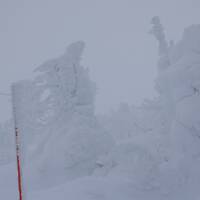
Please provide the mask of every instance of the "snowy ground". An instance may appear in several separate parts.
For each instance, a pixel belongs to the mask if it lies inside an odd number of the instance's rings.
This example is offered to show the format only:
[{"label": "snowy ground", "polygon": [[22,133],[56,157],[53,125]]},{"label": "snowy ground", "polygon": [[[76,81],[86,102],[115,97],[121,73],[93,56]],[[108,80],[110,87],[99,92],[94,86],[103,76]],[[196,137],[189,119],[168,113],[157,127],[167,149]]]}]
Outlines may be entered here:
[{"label": "snowy ground", "polygon": [[[189,199],[179,196],[171,196],[163,194],[158,191],[150,190],[145,190],[136,189],[133,183],[127,180],[120,178],[107,178],[87,177],[85,178],[77,179],[73,181],[51,188],[45,190],[28,192],[26,196],[26,200],[46,200],[44,199],[53,200],[57,199],[60,200],[68,200],[66,199],[75,200],[156,200],[182,200]],[[16,172],[15,165],[10,165],[0,166],[0,193],[4,198],[4,200],[11,200],[18,199],[17,187]],[[193,200],[200,200],[198,199],[190,199]]]},{"label": "snowy ground", "polygon": [[[65,200],[70,198],[70,200],[112,200],[110,199],[117,200],[133,200],[134,195],[137,200],[144,199],[139,191],[134,191],[132,183],[128,181],[117,178],[116,179],[90,178],[82,178],[71,182],[52,188],[45,190],[30,192],[27,195],[27,199],[32,200],[45,200],[43,199],[53,200],[57,199],[61,200]],[[16,172],[15,165],[6,165],[0,167],[0,193],[4,198],[4,200],[13,200],[18,198],[17,187]]]},{"label": "snowy ground", "polygon": [[[123,181],[118,179],[114,180],[107,180],[100,178],[82,178],[56,187],[45,190],[28,192],[26,195],[28,199],[33,200],[37,199],[38,200],[45,200],[43,199],[53,200],[57,199],[61,200],[65,200],[70,198],[70,200],[108,200],[112,199],[119,200],[133,200],[133,189],[131,183],[127,181]],[[16,172],[15,165],[10,165],[0,166],[0,193],[4,198],[4,200],[13,200],[18,198],[17,187]]]},{"label": "snowy ground", "polygon": [[4,166],[0,166],[0,193],[1,197],[5,197],[2,199],[8,200],[15,199],[17,200],[17,186],[16,188],[17,183],[16,174],[16,170],[15,165],[2,165]]}]

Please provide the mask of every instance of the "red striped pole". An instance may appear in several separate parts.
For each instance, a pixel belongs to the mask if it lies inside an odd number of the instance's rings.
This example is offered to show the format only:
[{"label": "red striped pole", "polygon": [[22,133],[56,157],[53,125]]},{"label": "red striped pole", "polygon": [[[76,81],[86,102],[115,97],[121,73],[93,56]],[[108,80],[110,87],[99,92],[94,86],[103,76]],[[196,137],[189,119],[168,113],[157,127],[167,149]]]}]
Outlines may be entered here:
[{"label": "red striped pole", "polygon": [[19,141],[18,130],[19,129],[15,128],[16,144],[16,152],[17,166],[18,182],[19,199],[20,200],[22,200],[22,182],[21,169],[20,160]]},{"label": "red striped pole", "polygon": [[15,104],[16,103],[15,100],[16,102],[15,95],[15,91],[16,93],[14,85],[12,85],[12,96],[13,112],[14,121],[15,131],[15,136],[16,148],[16,152],[17,168],[18,184],[19,200],[23,200],[22,189],[22,172],[20,158],[20,148],[19,131],[17,125],[17,120]]}]

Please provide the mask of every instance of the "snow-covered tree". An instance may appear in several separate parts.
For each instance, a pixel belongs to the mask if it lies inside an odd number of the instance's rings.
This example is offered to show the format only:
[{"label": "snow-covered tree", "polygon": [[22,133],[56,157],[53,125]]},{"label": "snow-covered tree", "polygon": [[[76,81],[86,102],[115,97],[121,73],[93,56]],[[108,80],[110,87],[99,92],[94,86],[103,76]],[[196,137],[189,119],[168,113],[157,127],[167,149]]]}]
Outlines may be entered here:
[{"label": "snow-covered tree", "polygon": [[[125,173],[128,177],[132,177],[141,187],[146,182],[149,187],[154,187],[158,188],[165,193],[175,193],[179,190],[184,188],[185,192],[196,189],[196,185],[199,185],[200,150],[199,146],[200,138],[200,104],[200,72],[199,68],[200,58],[200,25],[193,25],[185,30],[181,41],[175,44],[168,45],[165,38],[162,26],[158,17],[154,17],[152,21],[153,25],[152,31],[159,43],[159,51],[158,74],[155,87],[158,92],[158,97],[153,100],[146,100],[141,107],[132,109],[130,106],[123,106],[118,110],[105,117],[101,117],[100,119],[105,128],[111,132],[118,143],[108,156],[101,158],[98,162],[102,169],[97,171],[98,174],[116,174]],[[152,166],[152,168],[141,168],[141,166]],[[138,156],[144,159],[134,161]],[[138,166],[137,176],[135,172]]]},{"label": "snow-covered tree", "polygon": [[58,182],[90,174],[95,170],[98,157],[108,152],[113,144],[112,137],[108,135],[100,125],[99,125],[94,113],[95,85],[90,79],[88,70],[80,65],[82,52],[84,48],[84,42],[77,42],[70,45],[63,56],[46,62],[36,69],[39,74],[35,77],[34,84],[38,93],[36,96],[40,113],[34,120],[38,121],[43,124],[42,132],[34,141],[36,151],[34,153],[35,157],[29,166],[27,166],[27,174],[30,167],[31,167],[33,172],[32,178],[36,178],[43,182],[43,186],[56,183],[50,180],[57,178]]},{"label": "snow-covered tree", "polygon": [[159,45],[159,49],[158,51],[160,58],[158,64],[158,72],[160,73],[164,70],[169,66],[169,60],[168,56],[169,46],[166,40],[164,32],[164,29],[162,25],[158,16],[156,16],[152,18],[151,22],[153,26],[150,32],[152,34],[153,34],[158,41]]},{"label": "snow-covered tree", "polygon": [[42,87],[44,91],[48,94],[44,100],[45,103],[49,106],[53,113],[54,117],[59,116],[64,110],[66,115],[71,110],[76,108],[80,106],[85,106],[89,105],[91,110],[90,112],[93,112],[94,106],[93,108],[95,93],[95,84],[89,80],[89,74],[87,69],[83,68],[80,64],[83,48],[84,50],[84,43],[80,41],[72,44],[68,48],[64,55],[60,57],[46,62],[35,70],[36,72],[40,72],[40,75],[36,79],[36,84],[40,87]]},{"label": "snow-covered tree", "polygon": [[[200,128],[199,124],[200,112],[200,97],[199,93],[200,85],[200,70],[199,66],[200,60],[200,25],[193,25],[184,30],[182,39],[178,42],[168,47],[162,56],[160,56],[158,67],[160,69],[166,69],[161,71],[160,72],[156,80],[156,88],[160,95],[160,100],[164,108],[162,115],[165,119],[165,130],[168,135],[168,143],[169,147],[168,148],[171,153],[169,153],[169,158],[168,167],[161,168],[161,172],[160,177],[163,177],[163,187],[176,188],[174,184],[178,184],[180,188],[185,186],[185,191],[194,190],[198,184],[198,180],[200,176],[199,169],[200,162],[199,161],[200,150],[199,146],[200,142]],[[162,174],[166,174],[164,178]]]},{"label": "snow-covered tree", "polygon": [[152,30],[149,32],[155,36],[159,43],[159,54],[160,56],[164,55],[168,53],[168,45],[166,41],[163,27],[158,16],[154,16],[156,17],[153,17],[151,22],[153,25]]}]

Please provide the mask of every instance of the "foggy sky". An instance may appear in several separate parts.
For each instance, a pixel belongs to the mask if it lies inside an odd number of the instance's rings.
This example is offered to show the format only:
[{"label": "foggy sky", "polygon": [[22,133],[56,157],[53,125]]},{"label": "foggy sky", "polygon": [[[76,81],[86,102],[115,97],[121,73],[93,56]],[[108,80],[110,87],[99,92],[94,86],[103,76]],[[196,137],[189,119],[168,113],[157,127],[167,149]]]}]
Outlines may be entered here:
[{"label": "foggy sky", "polygon": [[[150,20],[155,15],[159,15],[166,31],[166,35],[168,40],[174,39],[176,41],[180,38],[184,28],[191,24],[200,23],[200,0],[0,0],[0,92],[9,92],[10,84],[14,81],[31,77],[33,69],[46,60],[53,58],[63,53],[67,45],[74,41],[81,40],[85,41],[86,47],[83,58],[82,64],[90,69],[91,78],[97,83],[98,91],[96,105],[98,113],[102,113],[112,108],[116,108],[121,101],[139,105],[144,98],[151,98],[156,94],[154,90],[154,80],[156,76],[157,48],[157,43],[153,37],[147,33],[151,29]],[[10,109],[9,98],[0,96],[0,121],[9,117]]]}]

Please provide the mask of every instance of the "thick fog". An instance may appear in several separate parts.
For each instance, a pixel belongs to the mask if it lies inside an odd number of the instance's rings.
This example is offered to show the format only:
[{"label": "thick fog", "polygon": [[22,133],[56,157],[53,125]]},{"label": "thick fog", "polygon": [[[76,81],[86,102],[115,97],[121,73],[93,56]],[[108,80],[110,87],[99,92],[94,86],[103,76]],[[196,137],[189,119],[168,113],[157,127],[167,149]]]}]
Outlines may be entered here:
[{"label": "thick fog", "polygon": [[[148,1],[144,0],[28,0],[0,0],[0,72],[0,92],[9,92],[10,83],[14,81],[31,77],[33,69],[44,61],[61,54],[69,43],[79,40],[85,41],[86,47],[83,58],[82,63],[90,69],[91,78],[97,83],[98,91],[96,102],[96,112],[101,113],[117,106],[122,101],[137,105],[141,103],[144,98],[150,98],[156,95],[154,88],[154,81],[156,74],[157,50],[157,43],[153,37],[148,34],[150,27],[150,19],[155,15],[159,15],[165,28],[167,39],[174,39],[175,41],[180,38],[183,30],[186,26],[199,22],[200,13],[199,15],[200,1],[196,0],[167,0],[169,1],[155,0]],[[9,97],[0,96],[0,120],[7,119],[10,115],[10,109]]]},{"label": "thick fog", "polygon": [[[200,169],[200,29],[199,0],[162,0],[26,0],[0,0],[0,146],[0,199],[14,199],[61,200],[167,200],[200,200]],[[11,99],[13,106],[13,116],[11,116]],[[12,100],[11,97],[11,83],[12,85]]]}]

